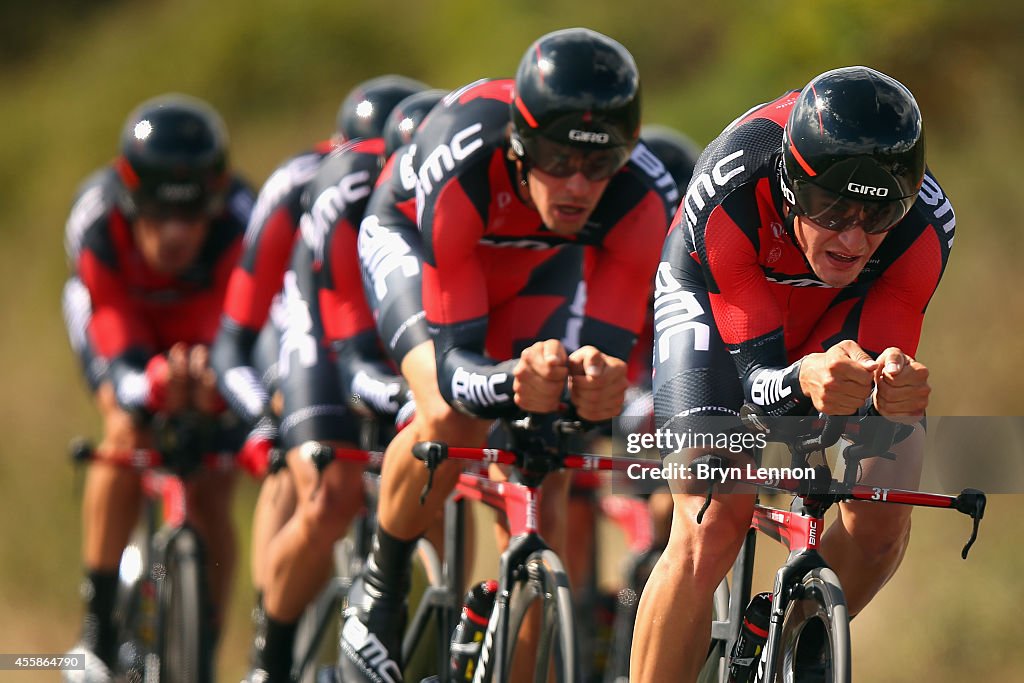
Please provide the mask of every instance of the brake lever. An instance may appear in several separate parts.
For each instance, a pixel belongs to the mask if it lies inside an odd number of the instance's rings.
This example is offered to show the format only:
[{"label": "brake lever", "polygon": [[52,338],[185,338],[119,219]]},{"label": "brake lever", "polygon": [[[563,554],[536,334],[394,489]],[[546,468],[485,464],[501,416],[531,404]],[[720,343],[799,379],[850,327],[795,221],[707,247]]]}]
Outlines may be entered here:
[{"label": "brake lever", "polygon": [[980,526],[980,522],[984,515],[987,500],[985,495],[982,491],[975,489],[965,489],[955,498],[955,509],[971,517],[973,521],[972,533],[961,554],[962,558],[966,559],[970,550],[977,538]]},{"label": "brake lever", "polygon": [[712,478],[707,491],[704,502],[697,515],[696,520],[698,524],[701,524],[705,513],[709,507],[713,497],[715,482]]},{"label": "brake lever", "polygon": [[326,468],[334,459],[334,454],[333,449],[317,441],[306,441],[300,448],[300,452],[303,458],[310,460],[313,463],[317,473],[316,482],[309,499],[313,500],[321,487],[323,479],[323,473]]},{"label": "brake lever", "polygon": [[[689,465],[688,469],[692,470],[695,464],[702,462],[707,464],[712,467],[723,468],[726,466],[728,461],[718,455],[707,454],[694,459]],[[697,524],[701,524],[705,514],[712,500],[716,481],[713,477],[710,477],[707,491],[705,495],[705,499],[696,517]]]},{"label": "brake lever", "polygon": [[414,457],[423,461],[428,470],[428,479],[420,495],[420,502],[421,506],[425,504],[426,499],[432,489],[434,474],[435,470],[443,461],[447,459],[447,444],[439,442],[433,442],[428,441],[415,443],[412,450]]}]

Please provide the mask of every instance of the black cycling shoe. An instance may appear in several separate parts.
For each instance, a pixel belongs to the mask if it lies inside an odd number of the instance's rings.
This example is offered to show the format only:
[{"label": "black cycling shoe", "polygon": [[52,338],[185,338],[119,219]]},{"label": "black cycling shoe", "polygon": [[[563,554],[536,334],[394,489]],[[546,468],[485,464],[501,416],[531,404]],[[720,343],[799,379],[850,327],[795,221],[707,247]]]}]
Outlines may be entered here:
[{"label": "black cycling shoe", "polygon": [[341,679],[347,683],[402,683],[403,678],[401,667],[401,643],[406,621],[407,607],[404,595],[397,596],[373,587],[364,574],[356,579],[349,590],[339,647],[339,670]]}]

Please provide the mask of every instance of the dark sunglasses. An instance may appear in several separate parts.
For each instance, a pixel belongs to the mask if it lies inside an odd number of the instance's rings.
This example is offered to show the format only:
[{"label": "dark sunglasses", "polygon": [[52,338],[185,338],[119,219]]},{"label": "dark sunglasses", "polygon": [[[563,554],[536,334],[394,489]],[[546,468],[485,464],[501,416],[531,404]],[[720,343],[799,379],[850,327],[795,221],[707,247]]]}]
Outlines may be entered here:
[{"label": "dark sunglasses", "polygon": [[627,163],[630,157],[631,149],[623,146],[618,146],[601,149],[589,150],[561,144],[540,136],[522,140],[527,162],[533,167],[549,175],[559,178],[567,178],[581,172],[589,181],[600,181],[611,177]]},{"label": "dark sunglasses", "polygon": [[860,228],[867,234],[881,234],[893,228],[907,214],[917,196],[905,197],[882,202],[862,201],[840,195],[808,181],[796,180],[791,183],[794,199],[794,209],[797,214],[805,217],[820,227],[837,232]]}]

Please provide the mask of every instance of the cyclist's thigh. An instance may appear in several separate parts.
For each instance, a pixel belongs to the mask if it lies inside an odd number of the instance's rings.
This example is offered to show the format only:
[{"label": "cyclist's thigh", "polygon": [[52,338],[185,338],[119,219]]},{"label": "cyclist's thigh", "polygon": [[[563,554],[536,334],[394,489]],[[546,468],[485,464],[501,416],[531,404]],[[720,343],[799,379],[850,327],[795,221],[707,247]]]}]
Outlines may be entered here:
[{"label": "cyclist's thigh", "polygon": [[674,509],[671,533],[673,542],[700,537],[701,547],[717,547],[724,557],[735,553],[751,518],[753,495],[749,490],[739,491],[729,483],[716,484],[712,501],[698,525],[696,518],[704,503],[711,482],[707,477],[719,474],[682,469],[694,459],[711,452],[726,456],[730,461],[727,466],[745,466],[750,454],[719,447],[721,436],[742,428],[737,416],[744,397],[736,366],[716,327],[706,287],[701,281],[683,279],[679,282],[703,312],[688,321],[708,327],[708,344],[696,344],[692,335],[686,339],[684,334],[674,343],[654,350],[656,363],[666,361],[658,355],[672,352],[670,373],[655,374],[654,398],[656,423],[662,431],[661,452],[666,482],[672,492]]},{"label": "cyclist's thigh", "polygon": [[[919,487],[924,457],[926,435],[923,418],[914,428],[913,432],[906,438],[893,445],[890,451],[896,456],[894,460],[875,458],[864,460],[861,465],[859,482],[867,486],[889,488],[915,489]],[[874,419],[883,421],[880,417]]]},{"label": "cyclist's thigh", "polygon": [[349,408],[347,399],[342,394],[334,355],[323,343],[324,333],[311,265],[296,258],[293,262],[294,269],[286,273],[285,306],[288,313],[283,323],[278,364],[279,385],[283,395],[284,405],[280,429],[283,447],[290,450],[309,440],[335,441],[357,443],[359,434],[358,421]]}]

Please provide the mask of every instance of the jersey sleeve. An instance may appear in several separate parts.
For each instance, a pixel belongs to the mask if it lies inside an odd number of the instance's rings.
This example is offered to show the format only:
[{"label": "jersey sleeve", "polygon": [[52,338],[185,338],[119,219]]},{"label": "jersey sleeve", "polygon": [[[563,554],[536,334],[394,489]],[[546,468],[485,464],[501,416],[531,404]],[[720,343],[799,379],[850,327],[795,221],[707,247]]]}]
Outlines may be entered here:
[{"label": "jersey sleeve", "polygon": [[158,365],[156,341],[126,291],[124,283],[117,273],[116,260],[105,224],[96,224],[77,252],[76,271],[91,304],[91,313],[87,327],[87,344],[107,366],[118,402],[125,410],[154,412],[159,409],[162,399],[162,372]]},{"label": "jersey sleeve", "polygon": [[233,410],[246,421],[253,422],[264,413],[269,402],[269,397],[257,371],[253,366],[252,353],[261,329],[266,322],[273,297],[280,290],[297,229],[302,189],[315,173],[320,158],[319,154],[305,154],[292,159],[274,172],[260,190],[246,228],[241,257],[232,271],[228,283],[220,329],[212,349],[211,362],[217,374],[219,389]]},{"label": "jersey sleeve", "polygon": [[709,288],[709,297],[716,326],[735,362],[746,400],[762,406],[769,415],[781,415],[805,409],[807,402],[799,384],[799,361],[788,365],[784,334],[784,316],[758,263],[757,244],[748,232],[743,230],[736,218],[750,208],[743,205],[753,199],[743,195],[742,190],[712,211],[705,226],[703,244],[698,253]]},{"label": "jersey sleeve", "polygon": [[458,174],[420,199],[424,201],[422,229],[425,251],[423,286],[423,303],[429,325],[436,330],[434,337],[439,389],[447,402],[472,415],[485,418],[501,417],[517,411],[513,400],[513,359],[498,363],[484,354],[488,323],[487,280],[475,251],[487,220],[464,186],[463,177],[475,193],[481,189],[469,183],[468,178],[487,178],[488,158],[482,157],[475,163],[466,164]]},{"label": "jersey sleeve", "polygon": [[[314,209],[308,216],[311,225],[323,223],[315,232],[326,231],[323,262],[317,273],[318,301],[323,323],[325,341],[335,353],[337,370],[343,395],[357,397],[378,414],[395,414],[405,399],[406,384],[395,372],[379,342],[372,313],[364,293],[358,253],[358,223],[366,209],[372,175],[368,170],[356,170],[332,179],[314,201]],[[322,203],[326,206],[343,206],[342,211],[316,210],[316,206]],[[324,172],[330,172],[335,161],[325,163]],[[338,196],[348,197],[343,203],[332,199]],[[371,159],[376,166],[376,153]]]}]

